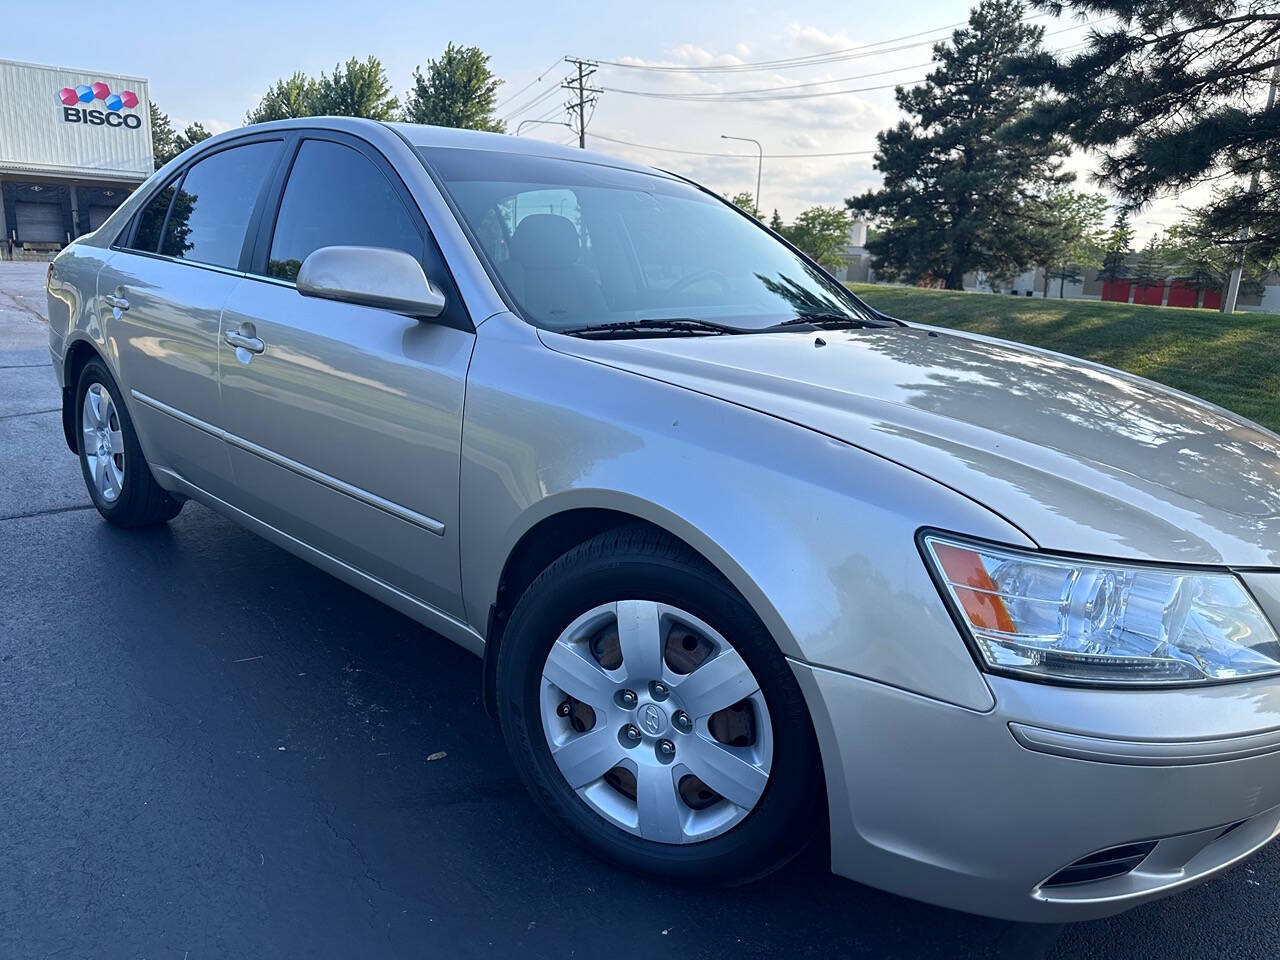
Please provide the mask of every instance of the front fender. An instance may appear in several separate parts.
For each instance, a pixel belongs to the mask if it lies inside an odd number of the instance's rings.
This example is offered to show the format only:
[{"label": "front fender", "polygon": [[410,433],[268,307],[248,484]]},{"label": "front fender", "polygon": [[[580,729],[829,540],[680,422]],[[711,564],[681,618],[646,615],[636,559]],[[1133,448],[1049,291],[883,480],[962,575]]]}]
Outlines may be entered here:
[{"label": "front fender", "polygon": [[463,441],[461,512],[463,590],[470,622],[485,624],[507,558],[526,531],[564,509],[599,508],[631,514],[664,528],[697,550],[743,594],[787,656],[982,711],[992,707],[992,695],[937,593],[914,544],[920,526],[934,526],[1026,546],[1034,545],[997,515],[955,492],[868,452],[756,411],[544,347],[532,330],[514,317],[501,316],[483,325],[470,370]]}]

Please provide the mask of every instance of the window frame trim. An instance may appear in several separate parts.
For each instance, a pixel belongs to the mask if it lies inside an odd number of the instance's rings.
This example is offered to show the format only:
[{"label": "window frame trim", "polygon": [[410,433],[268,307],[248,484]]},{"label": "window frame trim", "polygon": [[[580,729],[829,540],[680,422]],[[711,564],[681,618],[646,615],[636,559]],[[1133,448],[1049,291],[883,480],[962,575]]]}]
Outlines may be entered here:
[{"label": "window frame trim", "polygon": [[[245,275],[246,255],[256,241],[258,223],[270,198],[270,187],[274,184],[282,159],[288,155],[293,136],[291,131],[247,131],[245,135],[225,141],[190,158],[158,187],[147,195],[109,248],[114,251],[149,257],[238,276]],[[201,162],[227,150],[262,142],[280,142],[281,148],[255,200],[254,208],[247,223],[245,236],[236,266],[232,267],[177,257],[160,253],[174,203],[191,169]],[[142,213],[159,194],[172,185],[175,189],[165,213],[155,250],[142,250],[134,247],[133,243]]]},{"label": "window frame trim", "polygon": [[323,127],[304,127],[288,131],[290,135],[281,162],[271,183],[262,217],[259,222],[252,252],[241,274],[246,280],[259,281],[296,290],[296,282],[267,274],[266,268],[286,189],[301,149],[308,140],[334,143],[354,150],[370,162],[384,177],[398,198],[420,237],[421,249],[415,258],[426,273],[429,256],[437,257],[448,278],[451,289],[445,294],[458,303],[458,323],[448,323],[437,318],[434,322],[470,333],[475,333],[475,323],[450,264],[434,235],[427,217],[417,202],[394,163],[372,143],[350,133]]}]

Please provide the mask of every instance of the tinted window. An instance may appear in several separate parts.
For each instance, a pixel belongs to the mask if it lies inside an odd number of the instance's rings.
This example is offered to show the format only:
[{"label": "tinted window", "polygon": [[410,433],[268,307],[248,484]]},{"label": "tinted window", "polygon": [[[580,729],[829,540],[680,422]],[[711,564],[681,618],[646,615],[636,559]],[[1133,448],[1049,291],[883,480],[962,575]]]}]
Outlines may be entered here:
[{"label": "tinted window", "polygon": [[157,251],[165,217],[174,194],[174,186],[170,184],[155,194],[138,215],[137,228],[131,246],[134,249],[153,253]]},{"label": "tinted window", "polygon": [[374,246],[402,250],[420,259],[424,250],[422,236],[391,183],[369,159],[353,148],[327,141],[307,140],[300,147],[283,196],[271,246],[267,274],[294,281],[304,258],[320,247],[335,245]]},{"label": "tinted window", "polygon": [[259,196],[281,149],[281,141],[265,141],[227,149],[198,162],[189,170],[174,201],[160,249],[162,254],[198,262],[232,268],[238,267],[250,219]]}]

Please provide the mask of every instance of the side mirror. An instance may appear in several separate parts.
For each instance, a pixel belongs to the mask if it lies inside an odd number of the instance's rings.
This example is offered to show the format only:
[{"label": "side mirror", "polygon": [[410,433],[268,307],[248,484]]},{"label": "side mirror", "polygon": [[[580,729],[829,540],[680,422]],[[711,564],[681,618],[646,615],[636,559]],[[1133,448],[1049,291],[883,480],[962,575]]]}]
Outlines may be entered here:
[{"label": "side mirror", "polygon": [[352,246],[330,246],[317,249],[303,261],[296,278],[296,288],[303,295],[389,310],[417,318],[435,318],[443,312],[446,302],[444,295],[431,286],[417,260],[405,252],[387,248]]}]

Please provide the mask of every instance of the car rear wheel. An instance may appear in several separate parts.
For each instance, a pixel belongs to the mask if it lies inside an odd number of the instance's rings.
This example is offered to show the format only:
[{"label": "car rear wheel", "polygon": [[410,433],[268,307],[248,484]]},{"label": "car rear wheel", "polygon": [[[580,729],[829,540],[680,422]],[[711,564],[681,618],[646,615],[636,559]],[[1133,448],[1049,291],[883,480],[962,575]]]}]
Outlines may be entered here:
[{"label": "car rear wheel", "polygon": [[677,880],[744,882],[772,871],[799,852],[820,827],[824,794],[812,729],[800,690],[775,643],[748,605],[724,578],[684,545],[648,527],[630,527],[607,532],[567,553],[535,580],[518,603],[504,635],[498,661],[498,717],[519,772],[547,813],[605,858],[633,869]]},{"label": "car rear wheel", "polygon": [[103,363],[95,359],[84,365],[77,384],[77,435],[83,477],[94,505],[105,519],[116,525],[128,527],[144,526],[167,522],[181,510],[182,502],[164,491],[155,481],[142,453],[128,412],[121,401],[119,388]]}]

